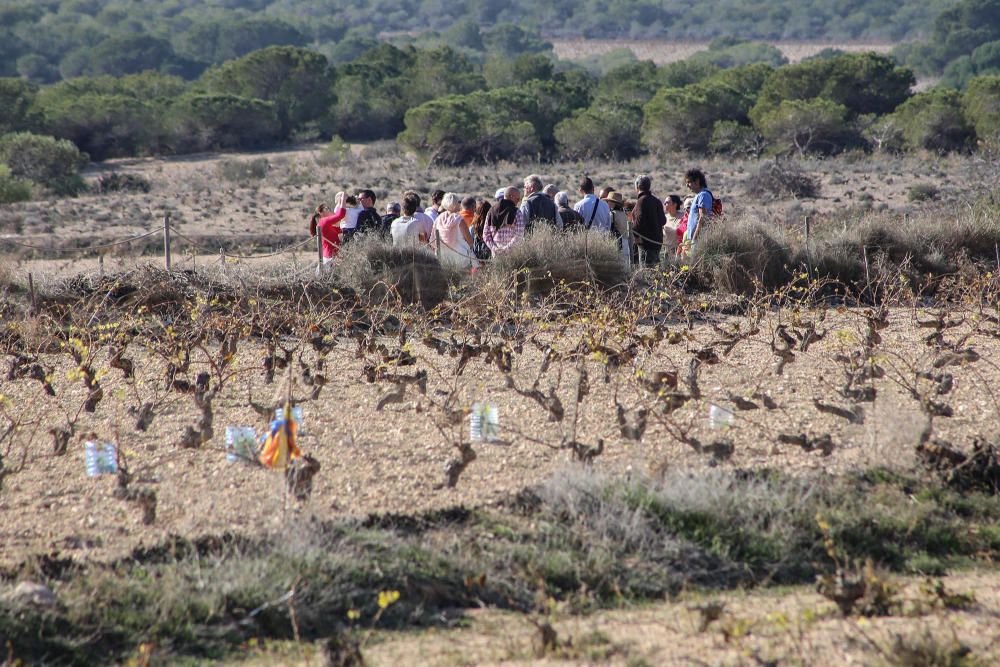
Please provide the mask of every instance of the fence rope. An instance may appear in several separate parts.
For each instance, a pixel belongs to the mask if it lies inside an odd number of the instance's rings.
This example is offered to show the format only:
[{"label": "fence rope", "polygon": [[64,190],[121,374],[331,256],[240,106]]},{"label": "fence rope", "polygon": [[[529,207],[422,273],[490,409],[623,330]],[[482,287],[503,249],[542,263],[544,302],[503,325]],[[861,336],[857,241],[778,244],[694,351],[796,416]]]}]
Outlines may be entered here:
[{"label": "fence rope", "polygon": [[[253,259],[261,259],[276,256],[303,246],[309,243],[313,242],[313,236],[302,241],[293,243],[278,250],[270,253],[257,255],[242,255],[225,252],[225,257],[228,258],[252,260]],[[207,254],[214,254],[216,251],[200,244],[194,241],[190,238],[172,228],[172,233],[176,236],[186,241],[192,246],[202,251]]]},{"label": "fence rope", "polygon": [[161,227],[143,234],[100,245],[69,249],[63,248],[49,248],[20,242],[8,237],[0,237],[0,241],[4,241],[14,245],[35,250],[53,253],[68,253],[85,252],[104,249],[126,244],[138,240],[160,233],[165,229],[162,225]]}]

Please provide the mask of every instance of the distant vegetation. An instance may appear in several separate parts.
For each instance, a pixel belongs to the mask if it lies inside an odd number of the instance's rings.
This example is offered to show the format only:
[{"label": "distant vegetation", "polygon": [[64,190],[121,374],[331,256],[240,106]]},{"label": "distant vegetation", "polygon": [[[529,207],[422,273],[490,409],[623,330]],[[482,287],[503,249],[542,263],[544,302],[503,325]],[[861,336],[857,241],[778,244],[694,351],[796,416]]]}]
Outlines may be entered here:
[{"label": "distant vegetation", "polygon": [[798,2],[791,0],[708,0],[692,5],[671,0],[614,1],[610,2],[556,0],[542,4],[516,0],[459,0],[446,4],[413,0],[360,0],[351,4],[326,0],[230,0],[207,3],[195,0],[148,1],[114,0],[1,0],[0,5],[0,76],[22,76],[41,83],[82,75],[123,75],[150,69],[194,79],[202,70],[268,46],[310,46],[336,63],[347,61],[374,45],[378,34],[440,30],[457,16],[466,18],[443,32],[421,36],[415,45],[425,47],[437,42],[475,51],[493,51],[505,42],[504,35],[486,31],[488,36],[477,36],[479,26],[490,28],[508,21],[537,28],[548,35],[612,38],[661,38],[697,41],[735,35],[752,40],[900,40],[917,38],[930,33],[932,22],[944,10],[956,6],[955,0],[902,0],[892,3],[876,0],[860,0],[852,3]]},{"label": "distant vegetation", "polygon": [[[0,8],[7,39],[0,44],[11,55],[0,62],[17,70],[0,79],[0,135],[22,133],[16,141],[32,147],[31,154],[65,151],[65,145],[31,139],[25,133],[69,141],[90,160],[223,149],[259,149],[302,140],[358,141],[395,139],[430,163],[452,164],[526,158],[621,159],[680,150],[754,156],[832,154],[851,149],[898,152],[903,150],[964,151],[996,146],[1000,133],[1000,71],[987,56],[1000,48],[1000,0],[962,0],[937,16],[930,41],[901,46],[894,56],[826,50],[806,61],[790,65],[777,49],[765,43],[722,36],[688,60],[657,66],[619,51],[583,64],[557,60],[540,32],[504,22],[482,29],[472,17],[487,10],[485,4],[442,31],[378,42],[370,25],[363,34],[353,29],[355,16],[319,12],[323,3],[310,5],[321,18],[305,20],[305,2],[255,3],[256,10],[207,8],[183,3],[102,3],[77,2],[5,3]],[[43,178],[20,163],[3,172],[7,200],[23,199],[26,187],[71,194],[81,185],[67,174]],[[914,69],[921,72],[942,71],[959,89],[940,87],[913,95]],[[403,19],[389,10],[379,28],[391,28]],[[422,20],[421,7],[409,7],[413,26]],[[27,48],[29,35],[40,50]],[[633,16],[644,7],[631,4]]]}]

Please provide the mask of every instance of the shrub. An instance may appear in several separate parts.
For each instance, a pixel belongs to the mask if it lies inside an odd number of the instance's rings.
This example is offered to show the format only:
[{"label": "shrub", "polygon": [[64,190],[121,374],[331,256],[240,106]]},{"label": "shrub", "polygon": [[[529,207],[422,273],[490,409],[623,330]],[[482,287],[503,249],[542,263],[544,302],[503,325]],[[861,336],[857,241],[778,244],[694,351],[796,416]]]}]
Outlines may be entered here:
[{"label": "shrub", "polygon": [[0,204],[7,204],[30,200],[32,196],[32,189],[30,183],[12,176],[10,170],[6,165],[0,164]]},{"label": "shrub", "polygon": [[1000,76],[977,77],[971,82],[962,99],[966,116],[973,125],[979,140],[1000,144]]},{"label": "shrub", "polygon": [[226,159],[219,162],[216,167],[216,171],[219,176],[227,181],[240,182],[244,182],[252,180],[260,180],[265,178],[270,169],[270,161],[266,158],[259,158],[247,161],[235,159]]},{"label": "shrub", "polygon": [[852,143],[851,128],[847,118],[848,112],[847,107],[826,99],[814,98],[807,100],[784,100],[770,110],[755,116],[755,125],[777,151],[797,152],[800,156],[810,152],[833,153],[838,151]]},{"label": "shrub", "polygon": [[762,165],[752,174],[747,178],[745,184],[750,193],[755,197],[762,195],[769,195],[774,198],[813,198],[818,196],[820,191],[820,185],[817,179],[805,173],[798,165],[785,161],[776,160]]},{"label": "shrub", "polygon": [[916,95],[900,106],[892,116],[897,119],[907,146],[912,150],[924,149],[938,152],[959,151],[965,149],[969,146],[974,135],[974,130],[963,114],[960,95],[955,90],[933,89]]},{"label": "shrub", "polygon": [[138,175],[128,174],[122,174],[118,172],[110,172],[112,173],[102,175],[98,178],[94,186],[94,191],[99,194],[106,194],[112,192],[135,192],[148,193],[151,188],[150,182],[144,177]]},{"label": "shrub", "polygon": [[88,156],[80,151],[72,142],[62,139],[25,132],[6,134],[0,138],[0,163],[6,164],[14,177],[26,179],[45,187],[60,195],[73,195],[83,189],[84,183],[78,172],[88,163]]},{"label": "shrub", "polygon": [[323,166],[336,166],[344,164],[351,156],[351,150],[349,145],[341,137],[334,135],[330,141],[314,158],[317,164]]},{"label": "shrub", "polygon": [[714,124],[709,148],[713,153],[727,155],[744,155],[750,157],[759,158],[767,143],[762,135],[752,126],[744,125],[735,121],[719,121]]},{"label": "shrub", "polygon": [[355,238],[341,250],[331,267],[334,280],[352,289],[364,298],[376,301],[398,298],[405,304],[416,304],[429,309],[441,303],[448,295],[449,286],[447,275],[435,256],[428,248],[395,248],[389,241],[370,235],[362,235]]},{"label": "shrub", "polygon": [[529,293],[546,293],[561,283],[570,284],[594,284],[604,287],[612,287],[625,281],[626,273],[620,250],[610,235],[596,231],[584,231],[564,233],[543,226],[537,228],[524,241],[507,252],[496,255],[488,266],[488,273],[504,280],[516,280]]},{"label": "shrub", "polygon": [[696,245],[692,260],[698,272],[708,277],[708,282],[716,288],[730,293],[749,295],[761,289],[773,290],[787,283],[789,277],[790,251],[786,242],[775,235],[774,226],[761,221],[737,216],[729,216],[710,223]]},{"label": "shrub", "polygon": [[939,196],[939,190],[935,185],[927,183],[918,183],[910,187],[907,192],[907,200],[913,202],[922,202],[934,200]]},{"label": "shrub", "polygon": [[562,121],[555,128],[555,136],[560,152],[564,159],[582,159],[586,160],[599,159],[624,160],[636,157],[640,153],[639,134],[642,122],[641,108],[634,104],[622,103],[599,102],[590,108],[576,112],[572,117]]}]

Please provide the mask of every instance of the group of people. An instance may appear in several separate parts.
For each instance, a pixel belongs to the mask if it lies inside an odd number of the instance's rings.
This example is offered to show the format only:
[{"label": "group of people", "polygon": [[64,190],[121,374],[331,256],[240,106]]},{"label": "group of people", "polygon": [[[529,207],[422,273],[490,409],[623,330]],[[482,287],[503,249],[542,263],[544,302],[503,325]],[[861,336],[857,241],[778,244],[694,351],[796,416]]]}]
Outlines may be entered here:
[{"label": "group of people", "polygon": [[534,173],[524,179],[523,190],[513,185],[497,190],[492,200],[435,190],[428,207],[421,209],[421,196],[411,190],[404,193],[401,202],[390,202],[381,216],[376,210],[376,194],[367,188],[354,195],[338,192],[333,210],[321,203],[310,217],[310,234],[321,234],[324,264],[357,234],[374,233],[390,239],[395,246],[428,246],[436,251],[442,262],[475,269],[481,261],[511,249],[537,226],[546,225],[558,230],[598,230],[614,236],[627,264],[658,266],[663,250],[683,256],[689,253],[711,217],[720,211],[700,169],[690,169],[684,178],[691,195],[685,199],[674,193],[661,200],[652,193],[652,179],[644,174],[635,178],[633,198],[608,186],[597,193],[592,179],[585,175],[578,184],[579,199],[571,205],[571,194],[553,185],[544,185],[541,177]]}]

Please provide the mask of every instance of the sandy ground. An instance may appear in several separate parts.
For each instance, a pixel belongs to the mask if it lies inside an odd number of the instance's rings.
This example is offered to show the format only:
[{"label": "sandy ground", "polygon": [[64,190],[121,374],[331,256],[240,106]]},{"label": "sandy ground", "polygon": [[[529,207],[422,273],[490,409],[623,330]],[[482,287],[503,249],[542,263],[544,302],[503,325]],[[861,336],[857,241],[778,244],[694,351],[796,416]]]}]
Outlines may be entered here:
[{"label": "sandy ground", "polygon": [[[767,318],[756,333],[702,369],[699,382],[704,396],[663,417],[658,399],[641,387],[635,372],[672,371],[684,376],[695,351],[718,344],[719,331],[737,322],[727,317],[689,329],[674,345],[665,340],[602,382],[603,365],[589,361],[591,394],[574,406],[578,377],[575,362],[555,362],[539,384],[543,391],[553,386],[565,407],[566,419],[554,423],[539,404],[509,388],[494,367],[477,358],[457,377],[457,360],[414,340],[409,344],[417,364],[398,371],[428,370],[427,395],[410,388],[400,401],[376,407],[392,388],[387,382],[367,383],[354,341],[341,340],[325,361],[330,380],[317,401],[304,401],[302,447],[323,465],[313,497],[297,510],[324,518],[488,504],[555,475],[570,462],[566,451],[555,447],[566,438],[592,445],[603,439],[607,448],[594,465],[607,473],[701,470],[718,462],[677,439],[680,432],[703,443],[732,442],[732,457],[718,465],[735,468],[775,467],[805,475],[883,464],[912,464],[913,448],[926,421],[906,386],[930,392],[932,383],[913,377],[940,355],[923,344],[914,319],[928,313],[893,312],[879,349],[885,377],[875,381],[876,400],[863,405],[865,422],[857,425],[814,408],[815,398],[833,405],[849,405],[839,394],[845,366],[834,358],[856,348],[866,327],[861,312],[830,313],[819,329],[827,334],[777,375],[770,342],[778,317]],[[199,413],[191,396],[163,390],[166,360],[136,340],[126,351],[138,370],[134,384],[107,366],[106,351],[94,356],[105,396],[93,414],[80,411],[87,394],[68,354],[39,356],[49,369],[56,396],[47,396],[38,382],[28,379],[0,381],[5,414],[25,425],[6,445],[7,475],[0,498],[0,564],[11,565],[31,554],[56,551],[77,559],[107,559],[176,534],[192,537],[229,531],[252,533],[273,528],[287,519],[281,474],[226,460],[223,448],[225,426],[266,427],[247,399],[264,404],[284,395],[283,372],[273,384],[264,384],[261,347],[244,341],[233,363],[232,374],[214,402],[214,438],[199,450],[178,446],[185,427],[196,424]],[[965,447],[974,435],[989,435],[1000,414],[994,388],[999,341],[984,333],[971,333],[965,344],[978,351],[980,361],[948,367],[955,389],[942,399],[953,407],[954,417],[936,419],[934,435]],[[139,483],[158,495],[156,522],[143,526],[138,505],[113,498],[114,476],[86,477],[83,458],[85,440],[118,443]],[[447,411],[467,408],[477,401],[497,404],[504,442],[476,444],[477,458],[453,489],[442,488],[444,466],[455,456],[454,443],[467,437],[468,421],[452,421]],[[615,417],[615,396],[631,414],[640,407],[651,408],[650,424],[640,442],[623,439]],[[526,390],[538,374],[543,354],[529,343],[515,359],[513,378]],[[830,456],[776,441],[783,434],[832,437]],[[294,351],[295,397],[307,394],[298,377],[299,360],[313,365],[316,352],[289,339],[281,344]],[[55,457],[49,429],[77,420],[68,454]],[[147,432],[135,431],[132,410],[146,401],[155,403],[155,419]],[[539,334],[559,351],[570,351],[581,339],[580,331],[570,328],[560,335]],[[212,344],[193,353],[188,379],[209,367],[218,350]],[[730,408],[734,414],[731,428],[712,428],[708,415],[713,404]],[[734,405],[751,399],[759,408],[741,412]],[[770,411],[763,406],[764,394],[778,407]],[[949,335],[971,332],[965,326]]]},{"label": "sandy ground", "polygon": [[[648,665],[798,665],[823,666],[904,664],[908,665],[957,664],[943,661],[944,657],[960,655],[966,648],[977,664],[997,664],[1000,659],[1000,576],[990,572],[967,572],[943,578],[948,592],[973,595],[974,603],[966,609],[954,610],[929,605],[922,580],[911,578],[892,580],[906,601],[904,615],[873,618],[842,618],[832,603],[805,587],[713,594],[683,594],[676,600],[585,615],[571,615],[559,610],[544,618],[486,609],[469,611],[455,628],[396,633],[379,631],[369,637],[362,653],[371,667],[412,664],[440,667],[503,665],[627,666]],[[251,667],[267,667],[280,664],[311,666],[324,664],[320,645],[283,643],[251,651],[251,658],[239,663]],[[536,653],[538,638],[537,622],[549,621],[557,634],[558,648],[540,656]],[[704,626],[703,610],[721,606],[719,618]],[[941,652],[936,657],[928,648]]]},{"label": "sandy ground", "polygon": [[[683,172],[694,163],[706,172],[711,189],[723,200],[726,213],[751,215],[791,234],[802,235],[806,218],[811,218],[814,230],[822,231],[823,225],[839,227],[869,211],[886,212],[902,216],[945,215],[956,206],[966,207],[979,197],[1000,188],[1000,165],[991,156],[899,157],[878,155],[822,160],[788,161],[787,168],[800,171],[817,181],[818,195],[810,198],[778,197],[759,191],[751,178],[767,161],[679,156],[665,159],[643,158],[630,163],[594,164],[495,165],[427,169],[392,145],[354,146],[353,158],[332,166],[321,160],[321,145],[311,145],[243,155],[202,154],[168,159],[150,158],[115,160],[89,167],[85,175],[90,180],[113,171],[147,178],[151,186],[150,193],[124,193],[22,203],[0,207],[0,256],[63,262],[103,255],[106,261],[143,254],[163,257],[163,219],[169,215],[174,233],[171,246],[174,263],[190,261],[191,253],[217,258],[223,245],[229,254],[261,255],[307,240],[307,215],[321,202],[333,202],[336,193],[370,187],[376,192],[379,211],[390,201],[400,201],[405,190],[413,189],[425,196],[434,188],[479,196],[491,196],[498,187],[520,183],[527,174],[534,172],[572,194],[582,172],[590,174],[598,187],[608,185],[629,194],[636,173],[651,174],[656,194],[684,193]],[[220,175],[226,162],[266,160],[269,166],[265,179],[233,182]],[[927,201],[912,201],[911,192],[916,185],[933,193]],[[299,252],[310,257],[314,251],[307,242]]]}]

